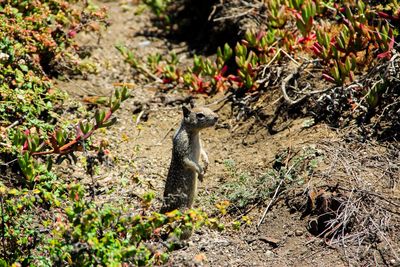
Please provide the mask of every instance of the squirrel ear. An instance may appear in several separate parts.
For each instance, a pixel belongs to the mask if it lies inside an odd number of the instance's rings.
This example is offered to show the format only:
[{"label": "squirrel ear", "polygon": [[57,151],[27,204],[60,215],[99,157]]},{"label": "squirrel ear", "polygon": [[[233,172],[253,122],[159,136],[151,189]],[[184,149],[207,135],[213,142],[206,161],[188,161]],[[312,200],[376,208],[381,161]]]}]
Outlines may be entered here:
[{"label": "squirrel ear", "polygon": [[183,104],[182,108],[183,114],[185,118],[188,117],[191,111],[185,106]]},{"label": "squirrel ear", "polygon": [[195,106],[195,101],[192,97],[192,100],[191,98],[189,103],[191,108],[193,109]]}]

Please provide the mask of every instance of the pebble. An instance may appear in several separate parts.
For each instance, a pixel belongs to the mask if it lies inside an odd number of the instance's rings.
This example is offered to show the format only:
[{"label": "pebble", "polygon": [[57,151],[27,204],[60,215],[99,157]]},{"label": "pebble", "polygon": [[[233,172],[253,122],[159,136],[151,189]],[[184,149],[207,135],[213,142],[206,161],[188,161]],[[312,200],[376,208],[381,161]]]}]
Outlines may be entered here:
[{"label": "pebble", "polygon": [[266,256],[269,258],[271,258],[275,255],[274,254],[271,250],[267,250],[266,252]]},{"label": "pebble", "polygon": [[205,246],[200,246],[199,249],[200,251],[204,252],[208,251],[207,247]]},{"label": "pebble", "polygon": [[228,240],[223,239],[215,241],[215,243],[219,246],[228,246],[232,243]]},{"label": "pebble", "polygon": [[151,42],[147,40],[141,42],[137,45],[140,47],[145,47],[151,45]]},{"label": "pebble", "polygon": [[292,235],[293,237],[294,233],[293,231],[289,231],[287,234],[287,236],[291,237]]},{"label": "pebble", "polygon": [[296,236],[302,236],[303,235],[303,231],[299,230],[296,230],[295,233]]}]

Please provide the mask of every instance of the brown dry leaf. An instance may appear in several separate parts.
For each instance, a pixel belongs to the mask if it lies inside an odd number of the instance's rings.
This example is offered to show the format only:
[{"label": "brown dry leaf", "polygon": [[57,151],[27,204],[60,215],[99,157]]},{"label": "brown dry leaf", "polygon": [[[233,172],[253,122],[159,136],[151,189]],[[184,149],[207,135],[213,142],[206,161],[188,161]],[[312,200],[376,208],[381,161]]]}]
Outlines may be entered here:
[{"label": "brown dry leaf", "polygon": [[311,189],[309,193],[309,206],[311,210],[314,210],[315,208],[315,200],[317,196],[317,192],[313,189]]},{"label": "brown dry leaf", "polygon": [[331,204],[332,194],[330,194],[324,193],[320,195],[321,199],[322,199],[321,208],[324,213],[332,211],[331,210]]},{"label": "brown dry leaf", "polygon": [[95,22],[91,22],[93,23],[90,23],[90,28],[91,26],[92,30],[97,31],[99,31],[100,27],[99,23]]},{"label": "brown dry leaf", "polygon": [[97,105],[102,105],[107,104],[108,100],[108,97],[102,96],[87,96],[89,97],[84,97],[83,100],[86,103]]},{"label": "brown dry leaf", "polygon": [[118,87],[120,86],[129,88],[133,88],[137,86],[135,83],[113,83],[113,86],[118,86]]}]

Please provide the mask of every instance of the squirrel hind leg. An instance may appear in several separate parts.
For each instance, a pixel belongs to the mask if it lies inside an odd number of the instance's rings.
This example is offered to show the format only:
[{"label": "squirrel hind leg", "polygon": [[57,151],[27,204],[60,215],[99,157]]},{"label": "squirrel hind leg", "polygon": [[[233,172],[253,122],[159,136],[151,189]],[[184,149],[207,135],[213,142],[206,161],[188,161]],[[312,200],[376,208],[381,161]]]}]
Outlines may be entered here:
[{"label": "squirrel hind leg", "polygon": [[186,205],[187,200],[188,196],[185,194],[179,193],[181,194],[169,194],[166,196],[164,196],[162,207],[161,206],[160,213],[172,212],[171,211],[178,209],[182,210],[187,208]]}]

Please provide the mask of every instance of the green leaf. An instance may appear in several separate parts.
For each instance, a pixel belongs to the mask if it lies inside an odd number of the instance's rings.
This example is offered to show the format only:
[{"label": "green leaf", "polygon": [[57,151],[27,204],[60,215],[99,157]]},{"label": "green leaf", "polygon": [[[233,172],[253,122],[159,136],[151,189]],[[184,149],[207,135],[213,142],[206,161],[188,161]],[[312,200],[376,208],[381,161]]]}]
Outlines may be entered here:
[{"label": "green leaf", "polygon": [[100,110],[96,110],[95,115],[96,124],[98,125],[102,123],[105,117],[105,111],[101,110],[100,112]]},{"label": "green leaf", "polygon": [[338,82],[341,81],[339,69],[337,62],[335,61],[334,65],[336,66],[332,67],[330,72],[332,76],[335,80],[336,81]]},{"label": "green leaf", "polygon": [[222,52],[220,47],[218,47],[217,50],[217,56],[218,58],[222,58]]},{"label": "green leaf", "polygon": [[306,30],[304,21],[301,19],[296,18],[296,25],[298,29],[304,37],[306,34]]},{"label": "green leaf", "polygon": [[57,130],[56,133],[56,140],[59,146],[60,146],[64,145],[65,141],[64,135],[65,133],[61,130]]},{"label": "green leaf", "polygon": [[236,55],[235,60],[239,68],[243,68],[245,64],[245,61],[244,57],[240,57],[237,56]]},{"label": "green leaf", "polygon": [[345,50],[345,42],[343,37],[343,33],[341,33],[340,36],[337,37],[336,40],[340,49]]},{"label": "green leaf", "polygon": [[345,61],[345,67],[348,74],[352,68],[352,66],[351,61],[349,57],[347,57]]},{"label": "green leaf", "polygon": [[228,45],[230,44],[225,43],[224,46],[224,60],[225,62],[229,60],[232,56],[233,52],[232,48]]},{"label": "green leaf", "polygon": [[115,97],[116,99],[120,99],[121,97],[121,93],[119,89],[116,89],[115,92]]},{"label": "green leaf", "polygon": [[20,63],[19,68],[26,73],[26,71],[27,73],[29,69],[28,66],[24,65],[25,64],[21,64]]},{"label": "green leaf", "polygon": [[47,160],[47,171],[51,171],[53,164],[53,159],[50,157],[48,157]]},{"label": "green leaf", "polygon": [[322,34],[319,29],[318,31],[317,29],[316,34],[317,40],[319,44],[324,45],[324,40],[322,36]]},{"label": "green leaf", "polygon": [[109,121],[100,125],[99,128],[109,127],[116,123],[117,122],[117,118],[113,117],[115,118],[113,118]]},{"label": "green leaf", "polygon": [[326,49],[329,49],[330,43],[330,37],[327,32],[326,34],[325,32],[324,37],[324,45]]}]

